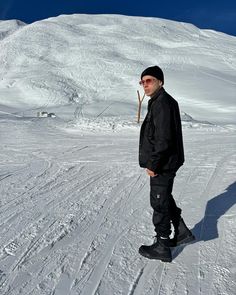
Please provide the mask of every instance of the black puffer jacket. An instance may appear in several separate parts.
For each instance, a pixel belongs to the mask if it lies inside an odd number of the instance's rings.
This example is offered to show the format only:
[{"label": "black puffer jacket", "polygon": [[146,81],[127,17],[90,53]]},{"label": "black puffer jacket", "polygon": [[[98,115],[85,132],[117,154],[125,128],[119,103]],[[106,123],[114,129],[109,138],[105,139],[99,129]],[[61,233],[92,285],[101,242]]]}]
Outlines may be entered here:
[{"label": "black puffer jacket", "polygon": [[173,98],[162,88],[148,101],[148,112],[142,124],[140,133],[139,154],[139,165],[144,168],[146,168],[159,174],[166,171],[177,171],[184,162],[184,154],[181,122],[179,109],[177,101]]}]

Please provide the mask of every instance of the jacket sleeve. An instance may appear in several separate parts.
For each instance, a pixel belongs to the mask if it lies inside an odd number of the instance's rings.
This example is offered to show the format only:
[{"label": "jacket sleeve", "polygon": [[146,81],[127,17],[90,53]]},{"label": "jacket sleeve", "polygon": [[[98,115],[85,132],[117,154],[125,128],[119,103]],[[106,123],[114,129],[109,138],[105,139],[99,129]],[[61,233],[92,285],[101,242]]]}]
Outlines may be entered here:
[{"label": "jacket sleeve", "polygon": [[171,122],[172,121],[171,114],[171,107],[168,103],[164,102],[159,102],[153,106],[152,111],[152,117],[154,128],[151,140],[153,145],[153,150],[150,158],[147,163],[147,167],[148,169],[157,173],[161,170],[162,167],[168,159],[172,145],[172,141]]}]

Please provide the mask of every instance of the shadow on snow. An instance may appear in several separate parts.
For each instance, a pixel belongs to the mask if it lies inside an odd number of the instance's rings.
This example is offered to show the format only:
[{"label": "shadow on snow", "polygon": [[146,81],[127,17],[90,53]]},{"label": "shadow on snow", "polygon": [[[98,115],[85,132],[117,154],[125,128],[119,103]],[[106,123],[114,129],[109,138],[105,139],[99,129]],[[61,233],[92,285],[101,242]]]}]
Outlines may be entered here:
[{"label": "shadow on snow", "polygon": [[[206,206],[205,213],[202,219],[195,225],[193,229],[191,229],[196,238],[196,239],[193,243],[212,240],[218,238],[219,236],[217,225],[219,219],[236,203],[236,181],[226,188],[225,192],[215,197],[208,201]],[[175,257],[179,255],[187,245],[179,246],[179,248],[174,255]]]}]

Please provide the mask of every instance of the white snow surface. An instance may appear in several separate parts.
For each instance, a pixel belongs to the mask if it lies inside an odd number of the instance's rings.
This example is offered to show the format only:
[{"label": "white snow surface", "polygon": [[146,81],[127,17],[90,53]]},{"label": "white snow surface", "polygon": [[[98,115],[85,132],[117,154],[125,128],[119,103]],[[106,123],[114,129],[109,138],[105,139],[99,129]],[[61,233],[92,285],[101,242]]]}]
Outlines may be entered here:
[{"label": "white snow surface", "polygon": [[[0,295],[186,295],[234,295],[236,288],[236,256],[235,252],[236,236],[236,190],[235,67],[235,37],[213,31],[197,29],[193,25],[158,19],[109,15],[71,15],[47,19],[28,25],[16,20],[0,22],[0,80],[0,146],[1,150],[0,177]],[[181,109],[186,162],[177,173],[174,185],[173,194],[187,224],[197,238],[194,243],[172,249],[173,261],[169,263],[143,258],[137,251],[141,244],[152,244],[154,234],[149,197],[149,178],[144,170],[138,167],[138,149],[140,125],[136,123],[137,100],[136,93],[140,72],[146,67],[153,64],[160,64],[166,73],[166,90],[178,100]],[[39,118],[35,115],[40,111],[55,112],[57,118]],[[146,98],[142,111],[142,120],[146,112]]]},{"label": "white snow surface", "polygon": [[170,294],[176,295],[189,294],[214,294],[234,295],[236,286],[236,256],[235,252],[236,234],[236,189],[235,176],[236,172],[235,131],[211,125],[183,125],[186,160],[185,165],[178,171],[173,191],[177,204],[182,208],[185,221],[196,236],[196,243],[172,249],[173,260],[170,264],[157,261],[151,261],[139,255],[138,250],[141,244],[151,244],[153,240],[152,212],[149,202],[149,179],[144,170],[137,167],[139,128],[136,124],[117,122],[112,125],[111,121],[79,123],[76,127],[57,118],[13,118],[6,116],[0,116],[1,154],[0,192],[1,196],[0,213],[0,295],[83,294],[123,295]]},{"label": "white snow surface", "polygon": [[135,17],[116,15],[63,15],[35,22],[27,25],[17,21],[0,21],[0,31],[5,37],[0,40],[0,104],[10,107],[15,106],[22,109],[63,105],[76,102],[83,106],[84,113],[88,115],[94,115],[99,107],[113,104],[108,113],[116,116],[131,115],[136,111],[138,83],[141,73],[146,67],[157,64],[163,68],[165,75],[165,87],[179,102],[181,109],[198,120],[208,120],[215,123],[235,124],[236,57],[236,37],[209,30],[202,30],[190,24],[154,18]]}]

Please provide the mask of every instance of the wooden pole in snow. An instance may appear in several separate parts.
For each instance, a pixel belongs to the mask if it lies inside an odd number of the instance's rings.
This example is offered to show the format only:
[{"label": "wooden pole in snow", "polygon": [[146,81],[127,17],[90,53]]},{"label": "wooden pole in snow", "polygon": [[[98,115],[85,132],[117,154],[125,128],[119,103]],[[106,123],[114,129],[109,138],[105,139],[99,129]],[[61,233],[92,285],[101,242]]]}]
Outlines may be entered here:
[{"label": "wooden pole in snow", "polygon": [[137,123],[140,123],[140,118],[141,110],[141,106],[145,96],[145,93],[144,93],[142,98],[141,98],[139,90],[137,90],[138,98],[138,108],[137,119]]}]

